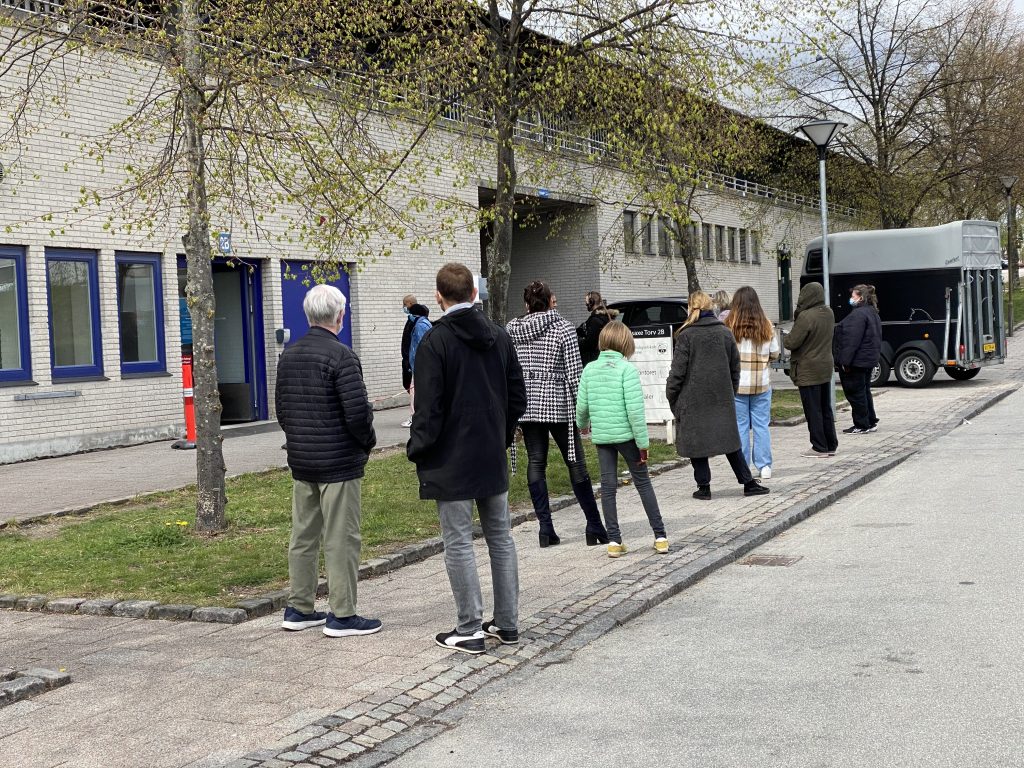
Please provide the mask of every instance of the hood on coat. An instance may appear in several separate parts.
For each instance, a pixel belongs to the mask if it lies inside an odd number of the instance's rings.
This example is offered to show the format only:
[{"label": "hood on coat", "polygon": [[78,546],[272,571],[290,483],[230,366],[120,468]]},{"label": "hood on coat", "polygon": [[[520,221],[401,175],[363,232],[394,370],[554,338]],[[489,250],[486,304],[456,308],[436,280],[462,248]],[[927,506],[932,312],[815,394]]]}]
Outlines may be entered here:
[{"label": "hood on coat", "polygon": [[482,350],[491,349],[497,340],[497,327],[479,310],[468,308],[444,315],[435,321],[434,326],[447,326],[458,339],[472,348]]},{"label": "hood on coat", "polygon": [[546,333],[549,328],[556,323],[564,320],[557,310],[548,310],[543,312],[534,312],[520,318],[515,318],[508,323],[507,330],[513,341],[517,344],[524,344],[534,342]]},{"label": "hood on coat", "polygon": [[416,317],[429,317],[429,309],[425,306],[418,303],[409,306],[410,320],[415,320]]},{"label": "hood on coat", "polygon": [[825,301],[824,287],[821,283],[815,282],[810,282],[803,287],[800,291],[796,310],[801,311],[820,305],[824,305]]}]

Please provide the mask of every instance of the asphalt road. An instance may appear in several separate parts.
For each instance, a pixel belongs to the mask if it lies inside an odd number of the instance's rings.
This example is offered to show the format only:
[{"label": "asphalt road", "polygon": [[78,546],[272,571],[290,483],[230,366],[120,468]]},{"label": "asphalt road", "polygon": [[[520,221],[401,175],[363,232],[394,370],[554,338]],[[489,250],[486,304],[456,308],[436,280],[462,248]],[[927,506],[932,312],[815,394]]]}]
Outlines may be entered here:
[{"label": "asphalt road", "polygon": [[1024,474],[1024,392],[1017,393],[892,471],[756,551],[799,559],[786,567],[731,565],[673,600],[578,652],[574,658],[478,695],[456,727],[390,764],[398,768],[462,765],[586,767],[675,766],[869,767],[988,768],[1024,765],[1024,665],[1020,661],[1024,620],[1024,569],[1020,569]]}]

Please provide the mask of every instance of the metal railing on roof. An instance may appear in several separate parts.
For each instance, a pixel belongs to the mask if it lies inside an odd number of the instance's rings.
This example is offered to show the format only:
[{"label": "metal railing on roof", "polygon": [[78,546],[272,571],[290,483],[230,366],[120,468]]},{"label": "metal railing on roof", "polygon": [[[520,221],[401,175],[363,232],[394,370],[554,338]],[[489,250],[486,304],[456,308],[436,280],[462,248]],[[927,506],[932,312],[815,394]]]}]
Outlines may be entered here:
[{"label": "metal railing on roof", "polygon": [[[536,114],[529,119],[520,117],[517,122],[515,133],[517,139],[555,150],[594,157],[614,155],[613,149],[599,131],[590,131],[586,134],[575,131],[568,120]],[[795,206],[820,210],[820,200],[816,197],[768,186],[718,172],[684,166],[684,171],[694,179],[695,183],[708,189],[715,188]],[[160,23],[160,18],[111,3],[97,2],[90,5],[91,9],[112,9],[117,14],[101,16],[94,10],[89,14],[106,29],[117,29],[137,31],[151,30]],[[442,120],[489,129],[493,128],[493,116],[486,111],[469,105],[456,98],[447,100],[441,112]],[[64,5],[64,0],[0,0],[0,6],[32,14],[57,16]],[[828,203],[829,213],[851,217],[857,216],[858,210],[852,207]],[[338,77],[361,78],[354,73],[338,73]],[[311,65],[309,61],[295,59],[300,63]],[[433,97],[435,103],[443,100],[439,97]],[[379,102],[384,109],[389,105],[384,102]]]}]

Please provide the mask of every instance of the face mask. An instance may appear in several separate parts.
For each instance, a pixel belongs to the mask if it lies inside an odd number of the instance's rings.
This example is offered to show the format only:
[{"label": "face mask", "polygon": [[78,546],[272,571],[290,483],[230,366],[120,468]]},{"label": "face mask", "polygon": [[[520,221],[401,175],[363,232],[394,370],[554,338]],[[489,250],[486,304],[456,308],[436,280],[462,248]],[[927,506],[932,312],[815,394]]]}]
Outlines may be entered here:
[{"label": "face mask", "polygon": [[411,311],[410,311],[409,307],[403,307],[403,310],[404,314],[409,315],[411,315]]},{"label": "face mask", "polygon": [[858,300],[851,296],[849,300],[850,307],[851,306],[855,307],[860,303]]}]

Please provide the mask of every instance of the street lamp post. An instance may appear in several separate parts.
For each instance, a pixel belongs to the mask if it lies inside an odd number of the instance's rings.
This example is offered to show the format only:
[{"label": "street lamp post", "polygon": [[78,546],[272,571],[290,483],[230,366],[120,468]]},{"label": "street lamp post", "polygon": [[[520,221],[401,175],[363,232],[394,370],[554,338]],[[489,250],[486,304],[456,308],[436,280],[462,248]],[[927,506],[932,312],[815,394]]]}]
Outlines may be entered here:
[{"label": "street lamp post", "polygon": [[1002,176],[1000,180],[1006,194],[1007,212],[1007,225],[1008,299],[1007,322],[1007,336],[1012,336],[1015,323],[1013,301],[1014,292],[1018,278],[1018,255],[1016,245],[1016,228],[1015,205],[1012,198],[1012,190],[1018,180],[1018,176]]},{"label": "street lamp post", "polygon": [[[825,120],[814,120],[800,126],[800,130],[818,150],[819,168],[820,203],[822,234],[822,262],[823,284],[826,300],[826,306],[831,307],[828,238],[828,231],[825,163],[827,154],[827,148],[835,136],[846,124],[841,122]],[[829,383],[831,408],[834,418],[836,410],[835,379],[834,371]]]}]

